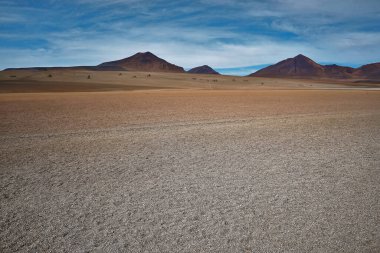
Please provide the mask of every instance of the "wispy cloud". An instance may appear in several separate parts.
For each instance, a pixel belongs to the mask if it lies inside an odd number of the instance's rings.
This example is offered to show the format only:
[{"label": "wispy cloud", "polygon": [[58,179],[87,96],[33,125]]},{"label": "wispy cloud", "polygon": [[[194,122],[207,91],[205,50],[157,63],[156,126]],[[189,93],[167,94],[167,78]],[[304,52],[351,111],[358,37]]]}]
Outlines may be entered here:
[{"label": "wispy cloud", "polygon": [[17,1],[0,1],[0,68],[42,65],[88,65],[126,57],[138,51],[150,51],[178,65],[189,67],[206,64],[219,68],[231,68],[241,72],[240,67],[272,63],[302,53],[322,62],[350,63],[355,64],[378,61],[380,38],[380,29],[377,25],[380,21],[380,2],[369,0],[356,1],[352,0],[341,1],[315,0],[306,1],[286,0],[251,1],[213,0],[178,1],[98,0],[72,0],[66,1],[50,0],[42,2]]}]

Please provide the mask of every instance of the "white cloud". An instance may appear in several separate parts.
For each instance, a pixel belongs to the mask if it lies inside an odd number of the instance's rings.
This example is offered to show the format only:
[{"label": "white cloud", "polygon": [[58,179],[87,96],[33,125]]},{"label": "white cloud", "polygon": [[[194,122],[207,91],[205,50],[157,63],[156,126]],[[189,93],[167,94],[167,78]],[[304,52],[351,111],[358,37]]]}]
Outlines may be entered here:
[{"label": "white cloud", "polygon": [[[221,43],[220,42],[211,44],[188,43],[188,41],[154,41],[142,39],[138,40],[129,40],[128,36],[124,36],[104,37],[97,35],[97,37],[82,37],[67,39],[62,39],[62,36],[50,38],[51,47],[47,49],[31,50],[13,50],[4,60],[8,65],[3,67],[30,66],[43,65],[50,66],[58,61],[60,65],[92,65],[101,63],[101,62],[123,58],[131,55],[137,52],[150,51],[172,63],[185,67],[193,67],[206,64],[214,67],[223,68],[256,65],[264,63],[270,63],[284,58],[293,56],[301,52],[312,51],[300,44],[286,44],[279,42],[270,42],[258,39],[256,43],[241,45],[236,45]],[[5,53],[0,51],[1,56]],[[23,55],[28,57],[21,57]]]},{"label": "white cloud", "polygon": [[[343,1],[313,0],[308,1],[284,0],[254,1],[213,0],[201,0],[191,5],[172,2],[125,0],[78,0],[71,3],[81,5],[80,11],[69,12],[65,19],[69,23],[59,29],[59,24],[52,17],[59,14],[24,6],[18,6],[8,0],[4,13],[0,18],[0,22],[17,22],[25,18],[22,13],[39,13],[38,18],[30,20],[33,26],[46,25],[53,26],[54,30],[44,30],[43,34],[38,32],[20,33],[5,33],[0,30],[0,38],[11,41],[42,40],[47,44],[34,50],[30,48],[5,47],[0,50],[1,63],[0,68],[28,66],[79,65],[92,65],[129,56],[140,51],[150,51],[175,64],[188,68],[206,64],[216,68],[238,67],[274,63],[283,59],[302,53],[317,61],[361,63],[379,61],[380,30],[361,31],[362,26],[371,25],[366,21],[379,18],[380,1],[364,0],[360,2],[352,0]],[[294,37],[278,35],[281,32],[293,33]],[[57,0],[50,0],[50,3],[63,4]],[[46,17],[41,24],[35,21]],[[151,10],[158,5],[163,7]],[[220,24],[220,20],[227,21]],[[77,16],[86,20],[77,19]]]}]

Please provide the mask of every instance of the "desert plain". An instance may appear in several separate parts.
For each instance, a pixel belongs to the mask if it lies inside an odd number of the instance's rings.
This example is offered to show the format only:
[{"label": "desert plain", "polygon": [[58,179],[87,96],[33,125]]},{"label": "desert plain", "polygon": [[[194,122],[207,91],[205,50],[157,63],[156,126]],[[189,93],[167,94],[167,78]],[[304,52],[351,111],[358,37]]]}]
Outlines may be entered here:
[{"label": "desert plain", "polygon": [[380,252],[380,92],[378,84],[317,80],[263,78],[181,74],[132,72],[40,71],[1,71],[0,76],[0,252]]}]

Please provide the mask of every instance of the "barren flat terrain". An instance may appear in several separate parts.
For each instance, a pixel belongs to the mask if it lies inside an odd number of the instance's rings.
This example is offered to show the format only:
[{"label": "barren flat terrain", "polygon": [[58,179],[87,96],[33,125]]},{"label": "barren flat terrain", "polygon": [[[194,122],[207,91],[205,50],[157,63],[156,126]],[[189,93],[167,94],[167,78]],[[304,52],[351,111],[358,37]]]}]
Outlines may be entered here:
[{"label": "barren flat terrain", "polygon": [[[346,90],[344,85],[270,79],[251,79],[244,84],[246,78],[240,78],[241,86],[223,89],[223,78],[234,79],[224,76],[208,87],[207,81],[184,74],[186,80],[181,82],[182,88],[175,85],[177,77],[158,85],[142,74],[140,80],[129,85],[152,87],[156,89],[98,92],[72,92],[66,87],[66,92],[40,93],[12,93],[3,89],[0,99],[0,252],[276,252],[380,252],[380,90]],[[331,91],[325,87],[340,88]]]},{"label": "barren flat terrain", "polygon": [[123,91],[155,89],[193,89],[232,90],[262,89],[266,90],[271,89],[335,89],[370,88],[380,89],[380,82],[357,80],[339,80],[317,79],[313,80],[295,79],[287,79],[251,77],[241,77],[220,75],[160,73],[154,72],[135,72],[125,71],[121,72],[113,71],[78,71],[56,70],[40,71],[26,70],[11,71],[0,71],[0,93],[67,92],[112,91]]}]

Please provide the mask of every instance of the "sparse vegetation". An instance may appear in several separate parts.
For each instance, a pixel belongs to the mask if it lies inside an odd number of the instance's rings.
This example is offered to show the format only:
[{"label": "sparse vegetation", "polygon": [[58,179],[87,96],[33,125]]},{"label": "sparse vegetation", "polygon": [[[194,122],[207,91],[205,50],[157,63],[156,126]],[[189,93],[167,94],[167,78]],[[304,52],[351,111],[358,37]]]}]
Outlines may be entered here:
[{"label": "sparse vegetation", "polygon": [[52,78],[52,74],[49,74],[48,77],[51,78]]},{"label": "sparse vegetation", "polygon": [[91,75],[88,75],[87,79],[91,79]]}]

